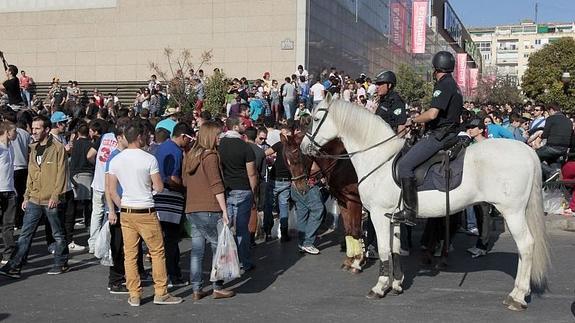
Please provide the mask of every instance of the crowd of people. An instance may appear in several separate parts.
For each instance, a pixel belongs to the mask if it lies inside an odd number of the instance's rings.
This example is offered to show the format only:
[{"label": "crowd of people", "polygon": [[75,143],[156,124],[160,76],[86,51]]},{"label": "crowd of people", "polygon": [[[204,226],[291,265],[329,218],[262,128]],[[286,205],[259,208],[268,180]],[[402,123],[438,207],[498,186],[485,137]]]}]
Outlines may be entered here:
[{"label": "crowd of people", "polygon": [[[302,195],[292,185],[292,178],[283,155],[282,137],[298,131],[298,122],[329,94],[357,104],[389,121],[396,130],[423,113],[420,107],[406,105],[399,97],[392,97],[397,80],[379,77],[373,80],[364,74],[354,78],[334,68],[313,77],[301,65],[280,83],[266,71],[260,79],[249,81],[245,78],[229,80],[225,108],[219,116],[202,109],[206,78],[202,71],[179,72],[197,96],[195,109],[190,111],[168,104],[170,89],[164,86],[152,74],[148,86],[138,91],[135,101],[124,105],[113,92],[103,96],[96,88],[90,96],[71,80],[65,89],[55,77],[49,92],[43,100],[34,91],[34,81],[22,71],[19,79],[17,66],[6,65],[7,79],[0,88],[5,94],[0,131],[0,208],[3,244],[0,274],[19,279],[38,226],[44,217],[48,251],[54,255],[54,263],[48,274],[55,275],[67,272],[70,253],[86,251],[95,253],[97,238],[104,223],[109,223],[113,264],[109,269],[108,289],[115,294],[129,294],[128,304],[139,307],[142,290],[141,280],[148,276],[143,265],[146,257],[151,258],[156,304],[179,304],[183,299],[168,294],[168,288],[192,285],[192,299],[198,300],[206,296],[202,271],[207,241],[214,253],[223,225],[234,228],[242,273],[253,270],[257,264],[251,256],[257,232],[262,230],[266,242],[274,239],[274,212],[279,215],[279,236],[283,244],[291,240],[288,222],[291,197]],[[465,101],[461,130],[477,141],[487,138],[508,138],[522,141],[534,147],[543,161],[550,167],[570,148],[573,123],[554,105],[527,104],[519,107],[474,104]],[[310,211],[323,197],[319,195],[297,200],[298,249],[315,256],[321,252],[315,245],[317,230],[324,214]],[[182,240],[182,224],[191,226],[191,246],[190,277],[183,277],[178,243]],[[230,298],[235,292],[223,288],[223,281],[214,281],[212,294],[214,298]],[[78,243],[76,221],[84,224],[88,233],[87,247]],[[474,221],[472,207],[468,212],[468,229],[475,233],[485,220]],[[483,233],[476,248],[487,250],[488,239]],[[551,167],[545,174],[547,179],[556,176]],[[490,212],[486,205],[474,212]],[[321,185],[321,181],[310,181],[309,186]],[[15,227],[20,234],[15,240]],[[407,250],[409,242],[401,248]]]}]

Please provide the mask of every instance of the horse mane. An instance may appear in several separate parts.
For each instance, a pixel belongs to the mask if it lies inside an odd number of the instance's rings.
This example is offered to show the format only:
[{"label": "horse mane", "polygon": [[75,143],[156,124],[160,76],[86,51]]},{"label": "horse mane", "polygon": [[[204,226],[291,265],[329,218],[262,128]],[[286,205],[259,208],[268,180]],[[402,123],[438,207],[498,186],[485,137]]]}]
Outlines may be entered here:
[{"label": "horse mane", "polygon": [[340,99],[335,99],[329,106],[329,114],[332,114],[333,121],[338,124],[338,128],[359,143],[370,143],[388,138],[395,134],[392,128],[381,118],[375,115],[359,105]]}]

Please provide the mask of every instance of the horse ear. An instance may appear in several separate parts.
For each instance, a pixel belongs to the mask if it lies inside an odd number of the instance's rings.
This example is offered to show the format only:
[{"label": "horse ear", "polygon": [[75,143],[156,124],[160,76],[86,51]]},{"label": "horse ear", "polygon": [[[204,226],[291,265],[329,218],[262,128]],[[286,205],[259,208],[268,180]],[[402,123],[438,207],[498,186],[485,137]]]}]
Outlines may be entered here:
[{"label": "horse ear", "polygon": [[325,102],[329,107],[329,105],[333,99],[333,97],[331,93],[332,92],[328,92],[325,98]]}]

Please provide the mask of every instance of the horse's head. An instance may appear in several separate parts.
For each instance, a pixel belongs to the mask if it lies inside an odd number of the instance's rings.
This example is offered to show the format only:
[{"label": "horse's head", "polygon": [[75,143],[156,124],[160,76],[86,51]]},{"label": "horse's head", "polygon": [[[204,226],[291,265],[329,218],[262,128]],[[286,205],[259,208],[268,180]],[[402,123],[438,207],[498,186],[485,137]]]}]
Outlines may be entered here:
[{"label": "horse's head", "polygon": [[301,145],[301,149],[305,154],[314,155],[318,153],[320,148],[328,142],[337,137],[338,131],[329,111],[330,106],[334,100],[331,94],[328,93],[325,99],[316,107],[312,113],[312,124],[308,126],[305,136],[302,141]]},{"label": "horse's head", "polygon": [[304,155],[300,149],[300,144],[304,136],[304,133],[299,133],[295,135],[289,136],[280,135],[283,146],[283,153],[285,160],[285,162],[292,176],[292,181],[299,192],[307,192],[308,188],[307,182],[312,163],[310,158]]}]

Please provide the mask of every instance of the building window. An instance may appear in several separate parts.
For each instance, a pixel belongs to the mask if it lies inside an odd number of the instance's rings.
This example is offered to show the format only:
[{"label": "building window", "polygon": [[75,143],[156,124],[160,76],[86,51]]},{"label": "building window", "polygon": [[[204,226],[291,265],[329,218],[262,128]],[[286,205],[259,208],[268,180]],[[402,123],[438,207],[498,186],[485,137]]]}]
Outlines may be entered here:
[{"label": "building window", "polygon": [[541,45],[541,39],[536,39],[535,41],[535,45]]}]

